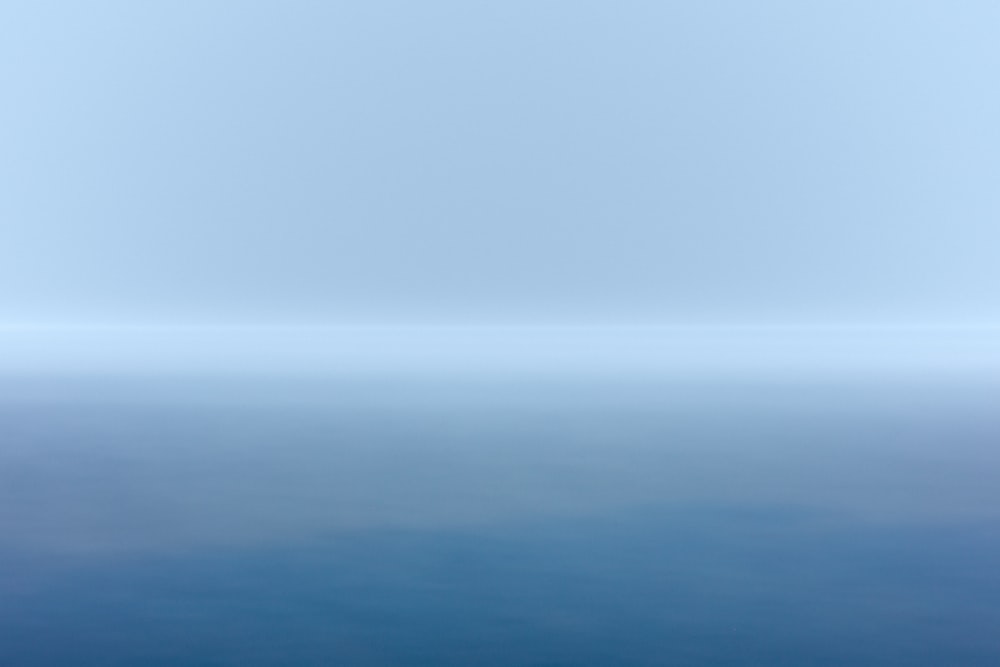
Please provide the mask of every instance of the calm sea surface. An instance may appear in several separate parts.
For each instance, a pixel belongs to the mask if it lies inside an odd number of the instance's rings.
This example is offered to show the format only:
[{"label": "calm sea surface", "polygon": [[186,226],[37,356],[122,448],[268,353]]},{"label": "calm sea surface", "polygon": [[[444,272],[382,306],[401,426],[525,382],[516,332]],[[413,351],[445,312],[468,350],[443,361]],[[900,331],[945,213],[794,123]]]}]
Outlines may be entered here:
[{"label": "calm sea surface", "polygon": [[995,666],[1000,659],[1000,384],[967,380],[757,380],[696,382],[575,380],[328,380],[180,377],[167,378],[6,378],[0,388],[0,664],[14,667],[416,665],[938,666]]}]

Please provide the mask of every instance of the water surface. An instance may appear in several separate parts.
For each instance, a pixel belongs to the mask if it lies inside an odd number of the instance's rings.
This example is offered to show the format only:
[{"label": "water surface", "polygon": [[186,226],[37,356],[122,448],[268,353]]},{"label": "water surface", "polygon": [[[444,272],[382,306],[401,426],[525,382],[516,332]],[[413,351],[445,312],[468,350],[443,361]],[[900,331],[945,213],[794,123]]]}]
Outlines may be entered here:
[{"label": "water surface", "polygon": [[749,378],[698,382],[616,378],[396,378],[141,376],[6,377],[0,394],[0,664],[21,665],[583,665],[995,665],[1000,659],[1000,457],[996,383],[965,378],[916,383],[911,379]]}]

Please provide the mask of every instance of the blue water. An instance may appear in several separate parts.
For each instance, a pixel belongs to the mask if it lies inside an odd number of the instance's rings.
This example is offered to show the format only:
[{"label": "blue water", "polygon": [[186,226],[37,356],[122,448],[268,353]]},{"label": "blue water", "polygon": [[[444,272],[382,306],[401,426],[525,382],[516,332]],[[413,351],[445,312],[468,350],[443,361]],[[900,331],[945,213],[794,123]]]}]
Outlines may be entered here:
[{"label": "blue water", "polygon": [[152,666],[391,665],[765,665],[994,666],[1000,663],[1000,426],[996,384],[884,382],[603,383],[375,382],[181,378],[59,381],[8,380],[0,396],[0,665]]}]

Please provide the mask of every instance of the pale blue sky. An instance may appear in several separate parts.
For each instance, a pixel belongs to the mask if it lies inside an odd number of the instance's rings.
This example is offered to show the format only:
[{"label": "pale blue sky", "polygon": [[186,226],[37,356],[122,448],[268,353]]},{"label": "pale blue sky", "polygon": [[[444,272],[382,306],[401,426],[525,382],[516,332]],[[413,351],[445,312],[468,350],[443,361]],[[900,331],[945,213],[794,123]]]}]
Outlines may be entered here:
[{"label": "pale blue sky", "polygon": [[595,0],[117,1],[6,0],[0,7],[0,322],[648,323],[805,322],[1000,322],[1000,4],[992,0],[687,1]]}]

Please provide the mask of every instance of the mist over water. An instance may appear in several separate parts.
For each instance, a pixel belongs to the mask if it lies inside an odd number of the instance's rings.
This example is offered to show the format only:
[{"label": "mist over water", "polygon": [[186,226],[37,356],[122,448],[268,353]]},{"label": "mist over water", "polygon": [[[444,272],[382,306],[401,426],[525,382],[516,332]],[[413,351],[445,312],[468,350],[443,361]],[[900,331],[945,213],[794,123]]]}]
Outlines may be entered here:
[{"label": "mist over water", "polygon": [[998,3],[993,0],[683,1],[256,0],[0,2],[0,541],[0,667],[178,667],[546,665],[992,667],[1000,664],[1000,262]]},{"label": "mist over water", "polygon": [[[937,335],[887,341],[865,336],[831,345],[805,336],[742,338],[584,332],[536,337],[483,331],[378,339],[312,334],[313,346],[290,350],[230,333],[177,340],[163,334],[92,334],[71,344],[34,337],[36,356],[6,356],[0,397],[0,662],[19,665],[536,665],[941,665],[993,665],[1000,656],[1000,583],[994,571],[1000,552],[1000,385],[990,336]],[[738,364],[734,350],[760,355]]]}]

